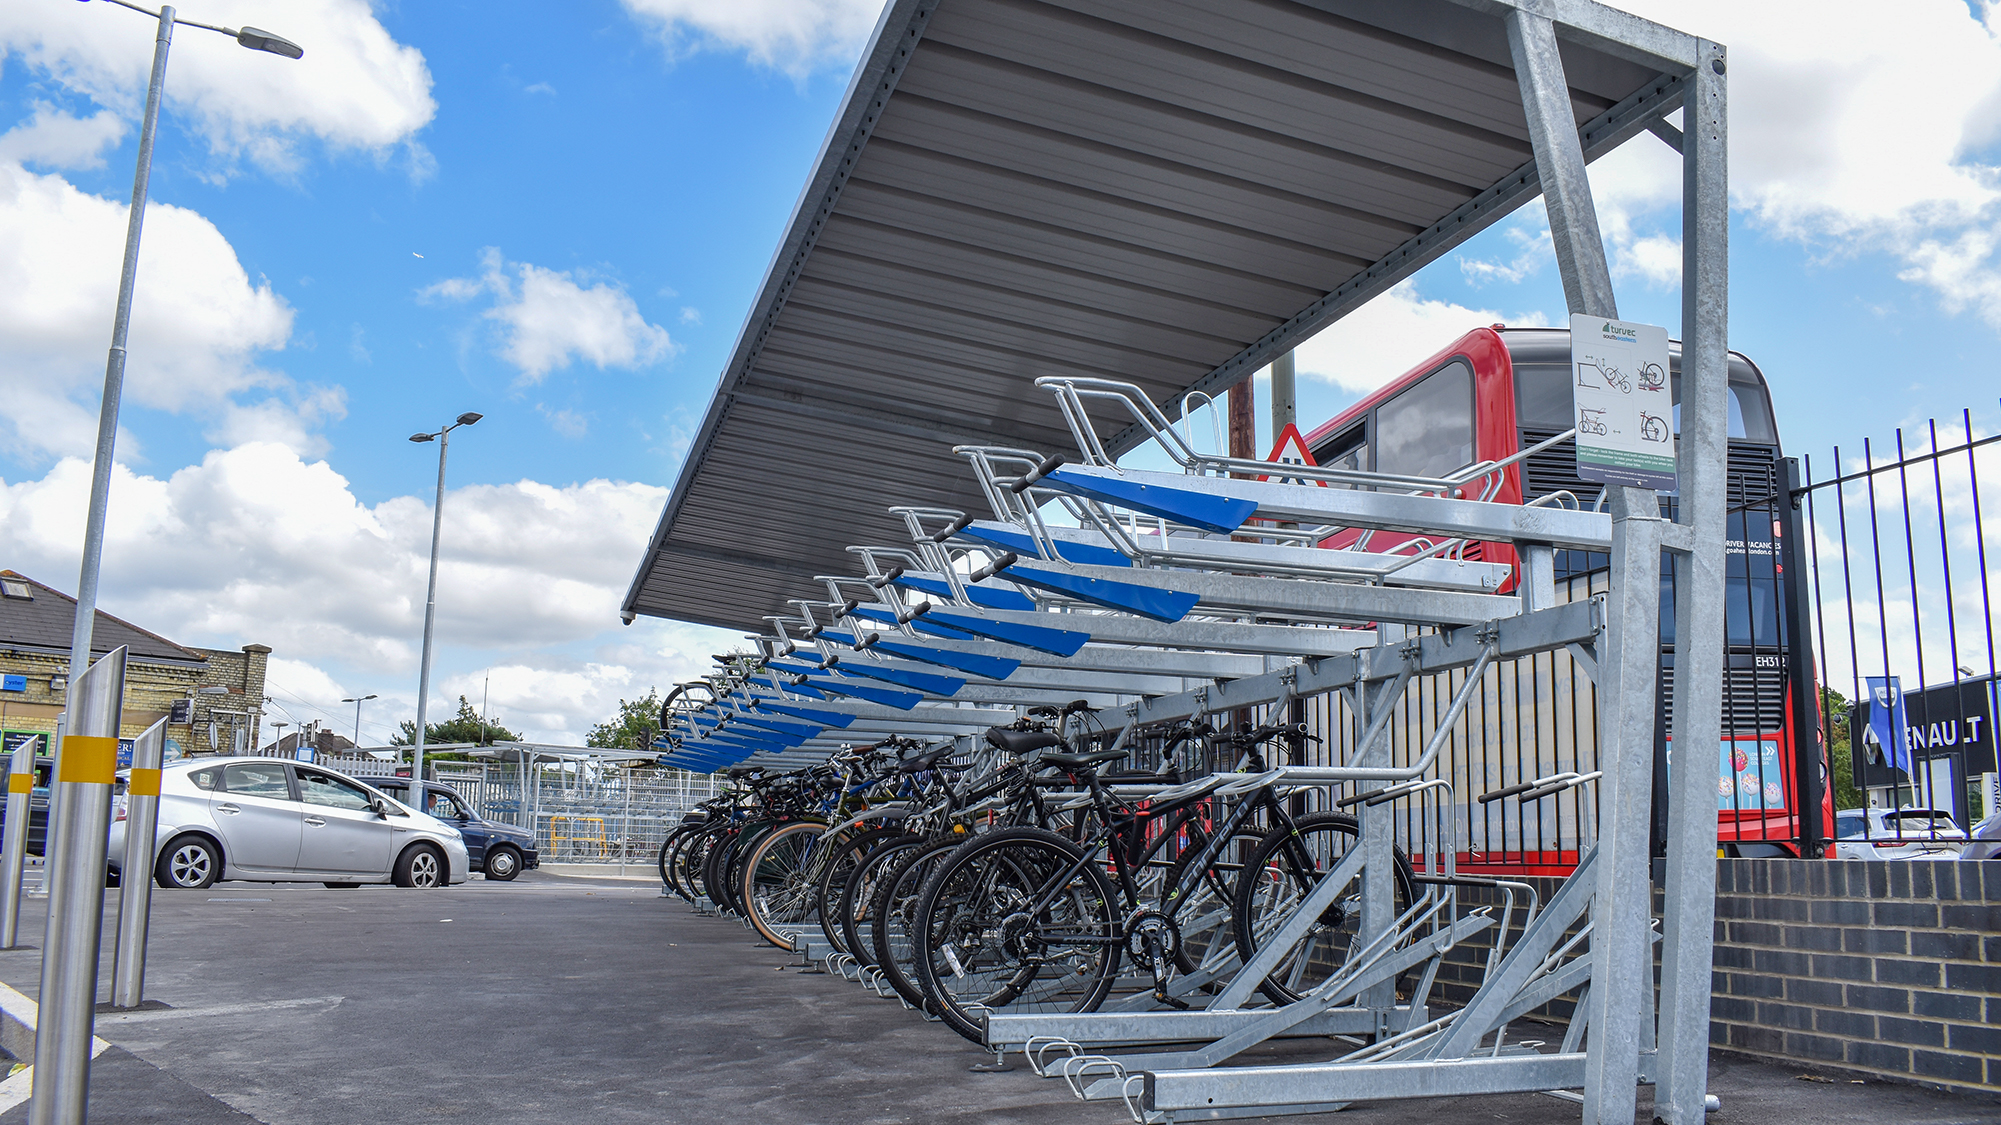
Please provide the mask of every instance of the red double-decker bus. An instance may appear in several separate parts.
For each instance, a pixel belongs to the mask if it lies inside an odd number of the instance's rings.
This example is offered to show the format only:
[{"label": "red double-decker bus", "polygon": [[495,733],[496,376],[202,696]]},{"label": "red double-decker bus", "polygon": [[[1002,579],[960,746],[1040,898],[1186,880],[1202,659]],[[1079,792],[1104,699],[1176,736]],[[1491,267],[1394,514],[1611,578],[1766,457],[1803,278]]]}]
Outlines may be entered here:
[{"label": "red double-decker bus", "polygon": [[[1729,369],[1728,551],[1724,706],[1716,753],[1720,853],[1747,856],[1802,855],[1802,792],[1814,791],[1823,812],[1812,832],[1832,823],[1832,796],[1824,782],[1802,788],[1800,764],[1818,762],[1816,782],[1827,777],[1827,762],[1808,703],[1802,715],[1814,746],[1804,754],[1796,727],[1794,663],[1812,663],[1802,636],[1794,647],[1785,610],[1791,578],[1782,567],[1785,467],[1765,379],[1751,359],[1732,352]],[[1480,461],[1501,462],[1573,428],[1573,375],[1568,330],[1495,327],[1474,330],[1304,437],[1315,464],[1437,478]],[[1495,672],[1477,704],[1469,708],[1467,743],[1453,750],[1463,829],[1461,869],[1560,872],[1575,862],[1579,841],[1590,838],[1590,793],[1580,789],[1567,805],[1524,809],[1509,801],[1467,805],[1465,795],[1566,769],[1596,770],[1595,696],[1568,657],[1529,659]],[[1544,500],[1589,508],[1601,503],[1602,486],[1577,477],[1574,443],[1566,439],[1507,467],[1493,499],[1509,503]],[[1656,794],[1663,793],[1674,731],[1670,705],[1675,664],[1674,612],[1675,565],[1662,569],[1661,717],[1656,757]],[[1609,558],[1600,552],[1556,551],[1559,596],[1582,597],[1606,590]],[[1515,551],[1504,543],[1468,544],[1463,557],[1513,564]],[[1676,429],[1680,418],[1679,345],[1674,344],[1670,369]],[[1378,537],[1367,549],[1395,551],[1404,545]],[[1663,511],[1671,515],[1676,498],[1663,496]],[[1814,682],[1810,665],[1797,683]],[[1425,724],[1414,716],[1410,738]],[[1708,768],[1706,750],[1693,768]]]}]

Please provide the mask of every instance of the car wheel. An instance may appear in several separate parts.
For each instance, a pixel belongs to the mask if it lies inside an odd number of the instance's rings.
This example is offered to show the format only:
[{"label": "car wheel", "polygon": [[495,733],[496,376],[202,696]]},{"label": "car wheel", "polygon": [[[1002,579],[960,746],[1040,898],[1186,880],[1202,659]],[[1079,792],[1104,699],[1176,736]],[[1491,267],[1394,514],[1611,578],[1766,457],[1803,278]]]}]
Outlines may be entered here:
[{"label": "car wheel", "polygon": [[337,889],[358,889],[361,884],[353,882],[325,882],[323,885],[328,888]]},{"label": "car wheel", "polygon": [[511,882],[521,871],[521,857],[513,848],[503,846],[488,850],[483,866],[486,879]]},{"label": "car wheel", "polygon": [[183,836],[172,841],[161,853],[155,868],[155,880],[160,887],[170,889],[202,889],[212,886],[220,876],[222,859],[215,845],[200,836]]},{"label": "car wheel", "polygon": [[445,858],[435,847],[427,844],[417,844],[407,849],[397,860],[393,874],[395,885],[402,887],[427,888],[445,886],[448,881],[448,869]]}]

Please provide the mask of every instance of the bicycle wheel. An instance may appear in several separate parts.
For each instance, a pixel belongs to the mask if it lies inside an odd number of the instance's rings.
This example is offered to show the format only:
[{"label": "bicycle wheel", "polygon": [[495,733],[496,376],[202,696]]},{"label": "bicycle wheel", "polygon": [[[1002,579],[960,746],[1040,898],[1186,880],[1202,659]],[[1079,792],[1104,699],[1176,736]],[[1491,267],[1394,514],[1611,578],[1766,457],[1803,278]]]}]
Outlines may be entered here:
[{"label": "bicycle wheel", "polygon": [[702,877],[709,854],[729,830],[722,825],[716,825],[696,833],[677,849],[670,861],[670,871],[677,884],[692,903],[699,906],[702,898],[706,897],[706,889]]},{"label": "bicycle wheel", "polygon": [[744,829],[733,829],[717,839],[705,859],[702,870],[702,886],[705,894],[718,911],[725,913],[737,913],[727,879],[730,862],[736,847],[744,840]]},{"label": "bicycle wheel", "polygon": [[955,1032],[984,1046],[985,1011],[1086,1013],[1097,1008],[1111,987],[1120,958],[1122,929],[1116,892],[1098,864],[1084,861],[1084,851],[1062,837],[1038,828],[1018,827],[982,836],[954,850],[928,877],[917,902],[913,930],[916,972],[936,1011]]},{"label": "bicycle wheel", "polygon": [[871,906],[872,935],[876,957],[875,968],[907,1003],[936,1015],[937,1008],[931,1004],[919,982],[914,962],[915,950],[913,921],[918,897],[927,876],[937,863],[962,844],[964,836],[934,837],[909,850],[878,887]]},{"label": "bicycle wheel", "polygon": [[[1343,814],[1323,813],[1297,818],[1293,831],[1275,830],[1259,842],[1236,886],[1234,907],[1236,939],[1240,955],[1247,964],[1326,874],[1359,845],[1359,830],[1356,820]],[[1360,937],[1363,883],[1358,872],[1283,955],[1259,987],[1273,1002],[1286,1005],[1332,977],[1364,943]],[[1392,915],[1401,916],[1415,898],[1409,862],[1400,849],[1393,849]]]},{"label": "bicycle wheel", "polygon": [[676,869],[678,853],[701,831],[700,826],[684,825],[674,829],[663,841],[658,852],[657,865],[664,886],[679,897],[692,901],[692,897],[678,879]]},{"label": "bicycle wheel", "polygon": [[[1241,874],[1265,836],[1264,827],[1250,823],[1240,827],[1216,853],[1209,866],[1188,896],[1172,904],[1158,903],[1159,908],[1170,911],[1179,934],[1175,964],[1180,974],[1192,974],[1216,963],[1235,950],[1234,905],[1236,887]],[[1198,843],[1190,842],[1175,861],[1165,884],[1166,893],[1174,893],[1203,849]],[[1209,986],[1211,991],[1221,988],[1221,984]]]},{"label": "bicycle wheel", "polygon": [[786,932],[811,919],[816,904],[814,863],[826,825],[810,821],[794,821],[769,832],[751,848],[744,861],[740,896],[748,919],[761,936],[785,950],[794,948]]},{"label": "bicycle wheel", "polygon": [[824,839],[814,897],[814,916],[818,918],[827,942],[836,952],[849,953],[846,930],[841,914],[841,903],[849,881],[859,866],[881,843],[905,834],[898,827],[879,827],[863,831],[850,830],[838,841],[827,843]]},{"label": "bicycle wheel", "polygon": [[917,833],[892,837],[879,845],[859,863],[843,888],[839,909],[840,928],[849,953],[860,965],[869,966],[876,964],[873,930],[873,902],[878,887],[895,869],[909,849],[922,844],[928,838]]}]

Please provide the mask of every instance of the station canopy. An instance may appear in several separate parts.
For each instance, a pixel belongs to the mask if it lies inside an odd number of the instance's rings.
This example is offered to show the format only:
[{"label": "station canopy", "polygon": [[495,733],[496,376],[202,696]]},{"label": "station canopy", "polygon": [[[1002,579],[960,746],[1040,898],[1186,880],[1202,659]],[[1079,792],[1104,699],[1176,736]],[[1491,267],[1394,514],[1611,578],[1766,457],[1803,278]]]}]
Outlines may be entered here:
[{"label": "station canopy", "polygon": [[[758,632],[794,598],[825,598],[813,575],[858,573],[848,545],[908,545],[908,532],[887,507],[914,504],[990,514],[957,444],[999,445],[1076,456],[1076,445],[1039,376],[1099,377],[1135,382],[1172,418],[1189,390],[1219,392],[1539,194],[1539,181],[1499,0],[893,0],[859,66],[775,254],[622,607],[626,620],[641,614]],[[1678,108],[1696,40],[1585,0],[1536,0],[1529,8],[1555,17],[1570,98],[1587,160],[1603,154]],[[1116,454],[1138,442],[1126,416],[1096,417]]]}]

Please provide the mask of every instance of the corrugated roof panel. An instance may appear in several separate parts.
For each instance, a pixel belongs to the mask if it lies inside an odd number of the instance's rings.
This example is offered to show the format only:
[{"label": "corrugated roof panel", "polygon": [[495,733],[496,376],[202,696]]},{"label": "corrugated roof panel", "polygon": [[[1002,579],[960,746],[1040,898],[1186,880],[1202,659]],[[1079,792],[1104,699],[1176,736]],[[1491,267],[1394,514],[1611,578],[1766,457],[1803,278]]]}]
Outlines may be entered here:
[{"label": "corrugated roof panel", "polygon": [[[1210,384],[1318,326],[1331,306],[1377,293],[1534,193],[1531,152],[1502,20],[1450,0],[894,0],[837,118],[628,597],[626,610],[756,629],[789,598],[825,596],[811,574],[856,572],[847,544],[898,545],[908,539],[890,504],[985,509],[970,470],[949,448],[966,442],[1068,452],[1074,442],[1036,377],[1061,374],[1129,379],[1169,409],[1190,385]],[[1581,35],[1561,43],[1577,120],[1601,119],[1594,153],[1675,104],[1677,83]],[[1092,406],[1107,437],[1130,421],[1107,403]]]}]

